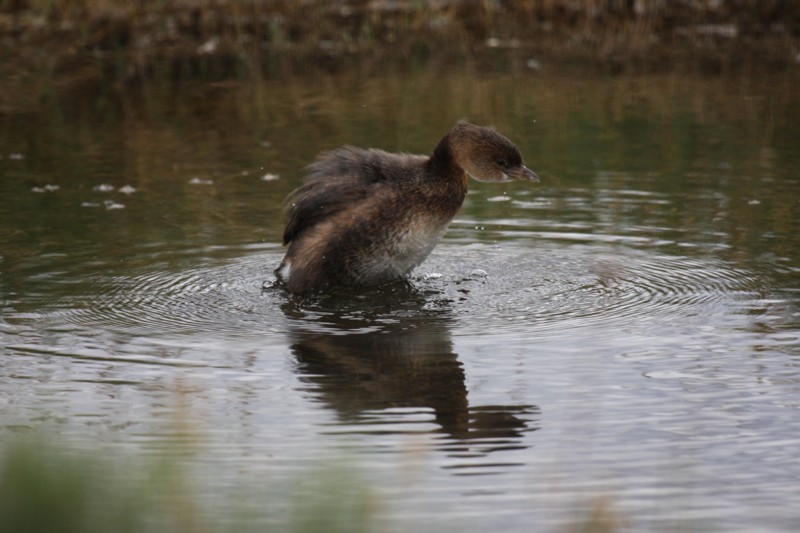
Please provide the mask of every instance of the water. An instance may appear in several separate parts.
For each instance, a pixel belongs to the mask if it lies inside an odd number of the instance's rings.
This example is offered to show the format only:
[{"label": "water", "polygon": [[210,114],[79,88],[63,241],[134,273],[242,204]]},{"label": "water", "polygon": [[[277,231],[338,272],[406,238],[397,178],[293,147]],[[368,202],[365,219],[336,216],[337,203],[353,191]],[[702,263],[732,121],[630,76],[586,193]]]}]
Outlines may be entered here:
[{"label": "water", "polygon": [[[421,71],[366,77],[357,72],[306,79],[149,84],[115,91],[102,86],[45,95],[43,108],[5,111],[0,137],[1,440],[44,429],[81,448],[105,447],[118,453],[173,458],[187,465],[195,496],[224,520],[244,506],[255,525],[282,527],[294,488],[329,464],[343,464],[374,498],[382,530],[565,530],[600,508],[611,510],[620,530],[789,531],[797,530],[800,427],[800,128],[796,81],[791,75],[643,76],[604,77],[577,72],[475,74],[469,70]],[[472,184],[467,201],[440,245],[406,285],[299,301],[263,286],[282,257],[280,203],[318,152],[344,143],[426,153],[457,119],[464,118],[495,125],[519,144],[528,165],[543,177],[542,184]]]}]

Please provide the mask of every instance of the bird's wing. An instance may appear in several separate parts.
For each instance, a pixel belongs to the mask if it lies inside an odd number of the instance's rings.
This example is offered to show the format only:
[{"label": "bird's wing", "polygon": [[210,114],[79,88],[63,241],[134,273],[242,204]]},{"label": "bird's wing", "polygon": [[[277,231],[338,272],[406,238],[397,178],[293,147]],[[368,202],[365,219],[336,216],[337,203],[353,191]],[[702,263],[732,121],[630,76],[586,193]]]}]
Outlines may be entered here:
[{"label": "bird's wing", "polygon": [[389,186],[387,170],[398,156],[377,150],[368,150],[350,147],[344,147],[322,154],[317,161],[308,167],[309,173],[300,187],[290,194],[287,200],[287,222],[283,237],[283,243],[287,244],[297,238],[305,231],[340,212],[375,194],[380,190]]}]

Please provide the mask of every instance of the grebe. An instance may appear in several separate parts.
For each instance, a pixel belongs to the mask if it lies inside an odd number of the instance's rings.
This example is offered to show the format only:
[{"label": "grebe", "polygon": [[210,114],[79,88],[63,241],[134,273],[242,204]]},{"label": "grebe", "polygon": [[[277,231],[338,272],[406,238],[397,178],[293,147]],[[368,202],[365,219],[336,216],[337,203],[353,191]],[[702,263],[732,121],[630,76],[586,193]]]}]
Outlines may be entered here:
[{"label": "grebe", "polygon": [[493,129],[460,122],[440,141],[430,156],[389,153],[378,149],[364,149],[347,146],[321,154],[300,186],[289,195],[286,227],[283,236],[283,244],[289,248],[275,275],[293,293],[307,295],[335,286],[374,286],[404,278],[427,257],[445,232],[465,199],[468,176],[480,181],[503,182],[517,179],[538,182],[539,176],[524,166],[519,150],[513,143]]}]

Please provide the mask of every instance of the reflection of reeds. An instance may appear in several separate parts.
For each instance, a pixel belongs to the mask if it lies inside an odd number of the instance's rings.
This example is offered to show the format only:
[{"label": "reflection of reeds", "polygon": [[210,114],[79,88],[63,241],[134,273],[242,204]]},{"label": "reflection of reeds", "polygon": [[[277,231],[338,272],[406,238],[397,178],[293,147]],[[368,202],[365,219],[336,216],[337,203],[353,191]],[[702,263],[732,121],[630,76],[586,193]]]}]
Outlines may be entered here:
[{"label": "reflection of reeds", "polygon": [[62,65],[77,57],[92,57],[116,76],[147,75],[164,68],[173,73],[238,73],[269,68],[279,57],[330,67],[356,57],[360,61],[480,53],[492,49],[519,50],[541,56],[597,61],[617,65],[635,64],[662,65],[665,60],[702,58],[702,65],[734,62],[757,52],[761,59],[785,65],[792,62],[800,26],[800,4],[788,2],[732,0],[720,2],[691,2],[596,0],[524,0],[516,2],[465,2],[364,0],[321,2],[218,0],[185,0],[181,2],[104,0],[33,0],[4,3],[0,9],[0,33],[14,39],[14,54],[44,62],[41,52]]}]

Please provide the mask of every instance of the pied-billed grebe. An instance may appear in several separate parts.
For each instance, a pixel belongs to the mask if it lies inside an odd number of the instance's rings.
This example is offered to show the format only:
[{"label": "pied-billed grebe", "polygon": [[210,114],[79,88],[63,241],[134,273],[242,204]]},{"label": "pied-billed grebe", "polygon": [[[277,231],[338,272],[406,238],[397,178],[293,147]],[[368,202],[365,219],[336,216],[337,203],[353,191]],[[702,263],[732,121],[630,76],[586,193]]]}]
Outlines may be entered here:
[{"label": "pied-billed grebe", "polygon": [[440,141],[430,156],[387,153],[381,150],[344,147],[323,154],[309,167],[310,173],[288,199],[287,223],[282,242],[289,245],[286,255],[275,273],[291,292],[306,295],[334,286],[374,286],[403,278],[426,258],[444,233],[463,202],[467,189],[467,175],[480,181],[502,182],[516,179],[539,181],[538,176],[524,166],[519,150],[512,142],[492,129],[460,122]]}]

